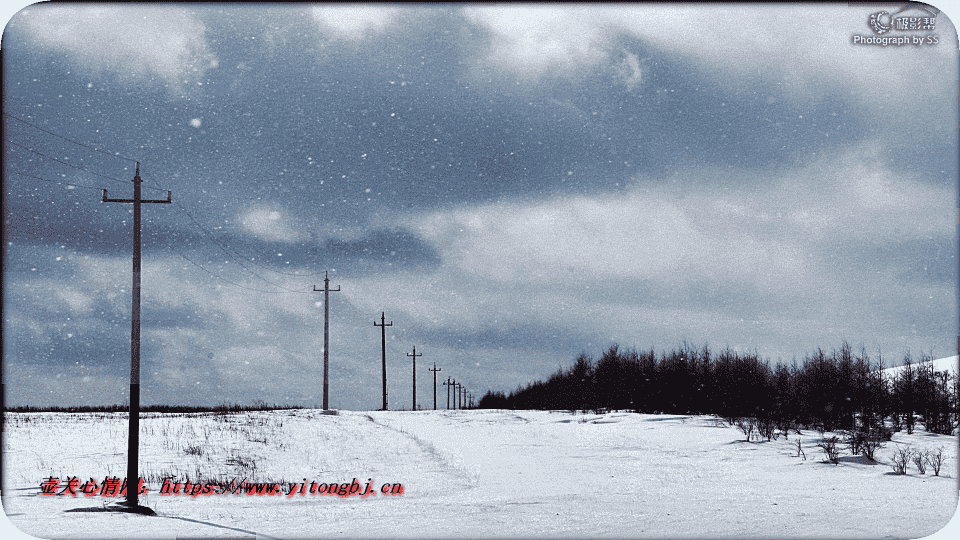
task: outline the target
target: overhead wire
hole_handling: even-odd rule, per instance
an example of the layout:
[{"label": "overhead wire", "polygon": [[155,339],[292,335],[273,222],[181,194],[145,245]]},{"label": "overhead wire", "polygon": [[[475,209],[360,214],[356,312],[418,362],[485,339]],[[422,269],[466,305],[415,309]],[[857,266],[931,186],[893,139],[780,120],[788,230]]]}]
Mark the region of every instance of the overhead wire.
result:
[{"label": "overhead wire", "polygon": [[105,189],[98,187],[81,185],[72,183],[55,181],[40,177],[12,171],[10,171],[10,174],[14,174],[20,176],[32,178],[56,184],[69,186],[77,188],[91,189],[93,190],[102,191]]},{"label": "overhead wire", "polygon": [[22,145],[5,138],[4,141],[8,143],[57,162],[93,175],[98,176],[118,182],[125,183],[124,181],[108,176],[93,172],[83,168],[57,159]]},{"label": "overhead wire", "polygon": [[136,162],[137,160],[125,157],[116,152],[116,154],[104,151],[68,138],[63,136],[39,127],[7,113],[3,113],[3,116],[16,120],[24,124],[49,134],[60,138],[78,145],[112,157],[129,161]]},{"label": "overhead wire", "polygon": [[309,291],[295,291],[291,290],[283,291],[267,291],[244,286],[229,280],[217,274],[206,268],[201,264],[194,261],[186,256],[178,250],[174,249],[173,251],[182,258],[217,279],[243,289],[261,293],[274,294],[288,294],[292,293],[309,294]]},{"label": "overhead wire", "polygon": [[[103,154],[112,157],[136,163],[140,163],[136,160],[117,154],[104,151],[53,132],[40,127],[7,113],[3,113],[4,118],[5,116],[48,134],[62,139],[77,145]],[[100,174],[83,168],[57,159],[53,157],[13,141],[6,137],[5,142],[60,163],[87,173],[105,178],[125,184],[131,182]],[[142,186],[143,188],[161,191],[166,191],[160,188],[151,186]]]},{"label": "overhead wire", "polygon": [[[296,291],[272,282],[248,268],[244,266],[244,262],[256,262],[254,261],[246,261],[246,259],[237,253],[225,247],[215,238],[213,234],[200,224],[186,209],[183,205],[175,201],[177,206],[190,218],[190,220],[202,230],[218,248],[230,257],[237,261],[240,266],[250,274],[259,278],[270,285],[283,289],[287,292],[296,293],[301,293],[304,291]],[[263,266],[258,264],[258,266]]]},{"label": "overhead wire", "polygon": [[[273,269],[259,263],[252,259],[248,259],[237,252],[226,247],[217,240],[214,235],[189,213],[181,203],[176,201],[177,205],[189,218],[194,224],[200,228],[219,249],[232,258],[247,272],[270,285],[285,290],[281,291],[265,291],[248,287],[235,283],[216,274],[177,251],[180,257],[215,277],[232,285],[249,290],[266,293],[281,294],[298,293],[308,295],[310,291],[296,291],[272,282],[246,267],[243,262],[251,263],[261,268],[278,274],[299,277],[319,276],[319,272],[304,274],[285,272]],[[114,153],[107,152],[58,134],[40,127],[7,113],[3,113],[3,117],[8,117],[40,131],[102,154],[132,162],[141,163],[136,160]],[[5,142],[59,163],[93,175],[101,177],[127,185],[127,181],[100,174],[58,159],[13,141],[5,137]],[[11,171],[12,174],[63,185],[87,189],[94,189],[104,192],[104,188],[55,181],[36,176]],[[165,191],[162,187],[142,186],[144,188]]]},{"label": "overhead wire", "polygon": [[[320,275],[320,272],[306,273],[295,273],[279,271],[259,263],[255,260],[247,258],[233,249],[228,250],[236,256],[261,268],[278,274],[296,277],[308,277]],[[186,209],[181,203],[177,202],[177,204],[192,221],[205,232],[212,237],[213,233],[204,228]],[[221,246],[224,251],[228,249]]]}]

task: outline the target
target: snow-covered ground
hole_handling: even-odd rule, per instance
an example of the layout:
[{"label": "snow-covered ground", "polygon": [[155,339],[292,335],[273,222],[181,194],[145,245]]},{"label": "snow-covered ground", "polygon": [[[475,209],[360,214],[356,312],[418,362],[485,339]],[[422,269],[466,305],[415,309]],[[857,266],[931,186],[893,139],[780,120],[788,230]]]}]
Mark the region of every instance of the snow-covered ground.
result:
[{"label": "snow-covered ground", "polygon": [[[960,357],[956,356],[937,359],[931,361],[935,371],[947,371],[955,375],[960,371]],[[903,370],[905,366],[896,366],[884,370],[885,375],[889,378],[896,376],[899,372]],[[913,362],[914,367],[918,367],[918,363]]]},{"label": "snow-covered ground", "polygon": [[[39,485],[46,477],[93,479],[125,475],[127,422],[124,414],[8,414],[3,436],[3,506],[9,520],[21,530],[40,538],[319,537],[716,537],[921,538],[939,532],[957,511],[958,447],[956,438],[923,433],[896,433],[894,441],[878,451],[876,465],[845,453],[839,465],[828,464],[814,442],[820,434],[811,431],[770,442],[745,442],[742,433],[711,418],[614,412],[602,415],[520,411],[341,412],[330,416],[311,409],[215,415],[143,415],[140,473],[151,480],[143,503],[156,511],[155,517],[109,512],[65,512],[69,509],[103,507],[111,498],[42,496]],[[161,476],[197,478],[277,483],[284,489],[282,495],[159,495]],[[403,484],[403,495],[338,496],[288,494],[290,483],[350,483],[355,477],[360,485]],[[891,456],[897,445],[944,452],[945,459],[938,478],[929,468],[924,476],[911,464],[906,476],[892,475]],[[806,457],[796,455],[798,438]]]}]

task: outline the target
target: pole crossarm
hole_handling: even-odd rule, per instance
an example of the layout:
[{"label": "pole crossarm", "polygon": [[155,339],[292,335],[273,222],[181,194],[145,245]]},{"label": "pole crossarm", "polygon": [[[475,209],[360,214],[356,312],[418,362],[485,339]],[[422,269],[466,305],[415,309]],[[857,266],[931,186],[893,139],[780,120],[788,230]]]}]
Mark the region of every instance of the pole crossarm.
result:
[{"label": "pole crossarm", "polygon": [[[112,199],[108,198],[108,189],[102,189],[103,195],[102,202],[136,203],[134,199]],[[160,200],[152,200],[142,199],[138,202],[143,203],[161,203],[172,204],[171,191],[167,191],[167,198]]]},{"label": "pole crossarm", "polygon": [[324,289],[317,289],[315,284],[313,287],[314,292],[324,292],[324,344],[323,353],[324,367],[323,390],[323,410],[328,410],[329,398],[329,358],[328,354],[329,350],[329,292],[339,292],[340,288],[338,285],[336,290],[329,288],[329,280],[327,272],[325,270]]},{"label": "pole crossarm", "polygon": [[107,190],[103,189],[102,202],[133,203],[133,214],[132,298],[131,327],[131,357],[130,380],[130,410],[129,415],[126,507],[130,510],[145,513],[153,513],[149,509],[138,505],[139,485],[138,465],[139,455],[140,372],[140,360],[141,322],[140,318],[141,298],[141,205],[145,203],[172,203],[171,192],[167,190],[167,198],[163,200],[146,200],[141,197],[141,185],[143,181],[139,173],[139,162],[137,162],[135,175],[133,180],[134,188],[134,195],[132,199],[109,199]]},{"label": "pole crossarm", "polygon": [[382,335],[382,368],[383,400],[382,410],[388,410],[387,389],[386,363],[385,346],[385,327],[394,325],[392,320],[391,323],[385,323],[385,313],[382,311],[381,321],[380,325],[374,322],[375,326],[381,327]]}]

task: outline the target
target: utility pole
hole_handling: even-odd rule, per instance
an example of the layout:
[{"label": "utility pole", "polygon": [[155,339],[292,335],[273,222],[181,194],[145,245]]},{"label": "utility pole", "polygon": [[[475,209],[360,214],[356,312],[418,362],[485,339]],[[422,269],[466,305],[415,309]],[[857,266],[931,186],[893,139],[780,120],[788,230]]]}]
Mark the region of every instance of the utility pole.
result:
[{"label": "utility pole", "polygon": [[414,345],[413,350],[413,354],[407,352],[407,356],[413,358],[413,411],[417,411],[416,404],[416,356],[423,356],[422,353],[418,355]]},{"label": "utility pole", "polygon": [[450,388],[452,385],[450,377],[448,375],[448,378],[446,382],[442,383],[443,385],[447,386],[447,405],[446,407],[448,411],[450,408]]},{"label": "utility pole", "polygon": [[434,368],[430,369],[427,370],[433,372],[434,378],[434,405],[433,410],[437,410],[436,399],[436,388],[437,382],[436,377],[437,377],[436,373],[442,370],[442,368],[437,368],[435,362],[434,363]]},{"label": "utility pole", "polygon": [[393,325],[393,322],[385,325],[385,315],[382,311],[381,324],[374,323],[375,326],[380,326],[382,331],[382,367],[383,399],[383,403],[382,410],[388,410],[387,391],[386,363],[385,356],[385,327]]},{"label": "utility pole", "polygon": [[138,461],[140,394],[140,303],[141,281],[141,203],[171,203],[171,192],[167,190],[167,198],[163,200],[145,200],[141,198],[141,187],[142,179],[139,174],[139,162],[137,162],[134,183],[134,199],[108,199],[107,190],[103,190],[102,202],[133,203],[133,250],[132,273],[132,311],[131,344],[130,397],[128,442],[127,487],[126,510],[137,513],[154,514],[149,508],[138,505],[139,484]]},{"label": "utility pole", "polygon": [[460,408],[459,403],[460,391],[462,390],[462,386],[460,383],[456,383],[456,387],[454,393],[454,397],[455,409],[459,409]]},{"label": "utility pole", "polygon": [[[322,290],[324,293],[324,347],[323,351],[324,367],[323,390],[323,410],[328,410],[329,381],[328,374],[329,329],[329,292],[340,292],[340,286],[335,290],[329,289],[329,279],[325,270],[324,289]],[[321,292],[314,286],[313,288],[314,292]]]}]

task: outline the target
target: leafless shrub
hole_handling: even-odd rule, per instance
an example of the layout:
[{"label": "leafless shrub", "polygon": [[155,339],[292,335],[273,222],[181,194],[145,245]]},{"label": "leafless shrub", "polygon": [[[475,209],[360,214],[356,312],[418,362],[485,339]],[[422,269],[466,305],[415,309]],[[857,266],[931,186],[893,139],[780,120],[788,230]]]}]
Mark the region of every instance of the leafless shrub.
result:
[{"label": "leafless shrub", "polygon": [[849,452],[853,455],[859,455],[865,436],[862,432],[854,430],[856,431],[844,432],[844,442],[848,447]]},{"label": "leafless shrub", "polygon": [[799,430],[795,423],[792,419],[781,418],[776,421],[776,429],[780,430],[783,435],[784,435],[785,439],[789,440],[789,431],[792,430],[796,431],[799,435]]},{"label": "leafless shrub", "polygon": [[925,474],[926,466],[929,460],[930,451],[928,450],[922,451],[917,449],[912,452],[911,458],[913,462],[917,468],[920,475]]},{"label": "leafless shrub", "polygon": [[798,451],[797,457],[799,457],[802,455],[803,459],[806,460],[806,458],[805,454],[802,449],[801,442],[801,441],[798,437],[797,441],[797,445]]},{"label": "leafless shrub", "polygon": [[892,457],[893,462],[892,466],[895,474],[900,475],[905,475],[907,466],[910,460],[911,452],[909,448],[905,448],[898,445]]},{"label": "leafless shrub", "polygon": [[882,446],[883,433],[872,431],[855,430],[846,434],[845,441],[852,455],[861,455],[874,462],[875,451]]},{"label": "leafless shrub", "polygon": [[861,447],[862,455],[871,461],[876,461],[875,456],[876,450],[882,447],[882,442],[879,437],[867,437],[863,442]]},{"label": "leafless shrub", "polygon": [[200,456],[203,452],[201,447],[199,446],[189,446],[184,449],[185,453],[189,455],[195,455]]},{"label": "leafless shrub", "polygon": [[735,425],[743,432],[746,437],[747,442],[751,441],[752,434],[756,428],[756,421],[752,418],[736,418]]},{"label": "leafless shrub", "polygon": [[940,446],[935,454],[928,451],[928,460],[933,469],[934,475],[938,476],[943,463],[944,456],[943,455],[944,448]]},{"label": "leafless shrub", "polygon": [[764,437],[769,441],[777,439],[778,435],[776,432],[776,424],[774,420],[769,418],[761,418],[756,421],[756,428],[759,436]]},{"label": "leafless shrub", "polygon": [[839,439],[836,435],[835,436],[827,437],[821,439],[818,445],[824,452],[830,462],[836,465],[839,464],[839,458],[840,450],[838,447]]}]

